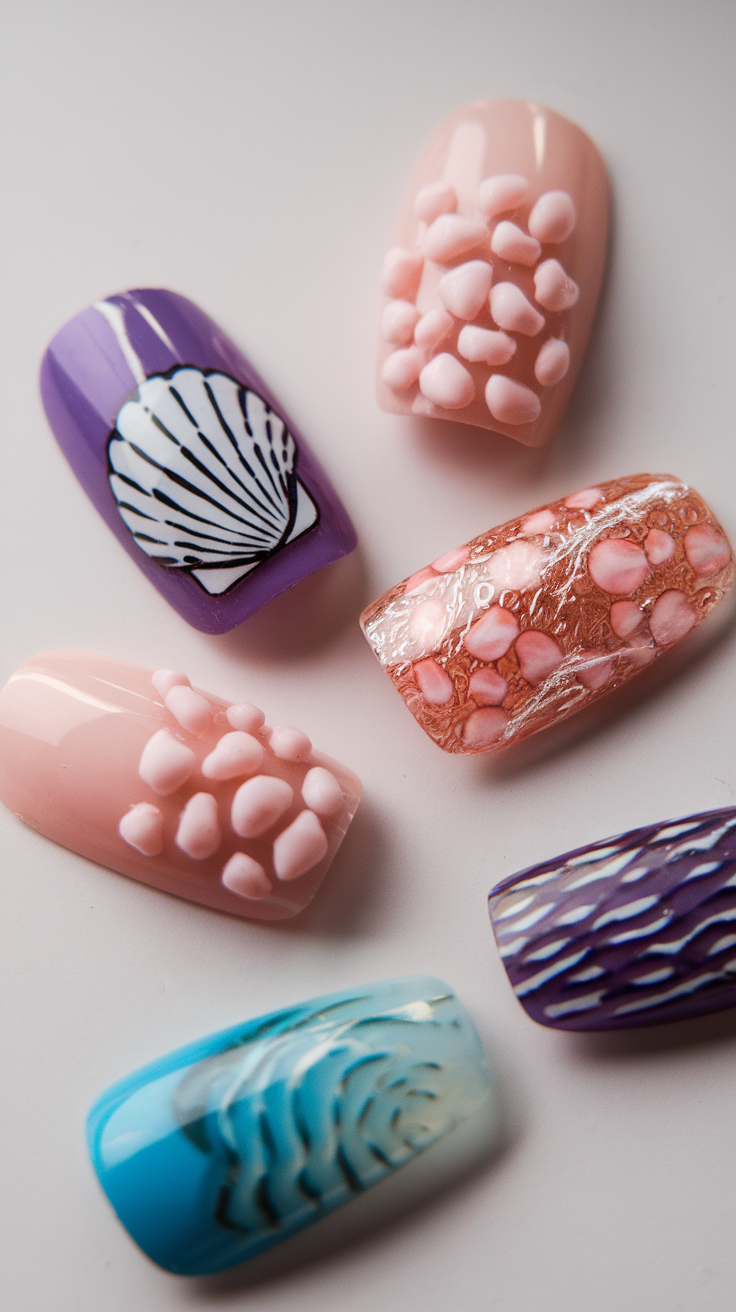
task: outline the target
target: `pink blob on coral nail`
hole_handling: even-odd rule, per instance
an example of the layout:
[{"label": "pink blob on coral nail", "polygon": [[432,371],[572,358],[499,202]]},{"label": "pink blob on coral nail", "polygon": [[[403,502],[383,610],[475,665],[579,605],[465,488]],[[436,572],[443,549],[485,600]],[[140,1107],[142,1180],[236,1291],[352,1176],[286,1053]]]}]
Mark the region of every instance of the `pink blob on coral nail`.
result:
[{"label": "pink blob on coral nail", "polygon": [[564,505],[569,509],[591,509],[604,500],[604,495],[600,488],[596,487],[589,487],[579,491],[565,499]]},{"label": "pink blob on coral nail", "polygon": [[409,596],[423,594],[437,582],[437,574],[432,566],[427,566],[410,577],[404,585],[404,595]]},{"label": "pink blob on coral nail", "polygon": [[510,332],[518,332],[527,336],[536,336],[544,326],[546,320],[535,308],[516,284],[507,281],[495,284],[490,291],[490,308],[493,319],[499,327]]},{"label": "pink blob on coral nail", "polygon": [[608,538],[595,544],[589,553],[588,564],[589,573],[598,587],[610,594],[630,594],[640,587],[649,573],[649,565],[644,552],[641,547],[624,539]]},{"label": "pink blob on coral nail", "polygon": [[313,812],[308,810],[302,812],[276,839],[273,845],[273,865],[278,878],[284,881],[288,881],[298,878],[322,860],[327,850],[327,840],[318,818]]},{"label": "pink blob on coral nail", "polygon": [[564,659],[564,655],[558,643],[549,635],[537,630],[527,630],[517,638],[515,649],[519,661],[521,674],[532,686],[536,686],[546,679]]},{"label": "pink blob on coral nail", "polygon": [[671,535],[658,529],[652,529],[647,535],[644,541],[644,550],[651,565],[656,566],[666,562],[674,556],[676,549],[676,544]]},{"label": "pink blob on coral nail", "polygon": [[529,232],[542,243],[560,244],[568,237],[575,227],[576,217],[573,201],[567,192],[557,190],[544,193],[536,202],[529,216],[528,224]]},{"label": "pink blob on coral nail", "polygon": [[190,798],[181,814],[175,840],[178,847],[194,860],[203,860],[213,855],[220,845],[221,840],[216,799],[211,794],[203,792],[196,794]]},{"label": "pink blob on coral nail", "polygon": [[253,858],[243,853],[234,853],[223,869],[221,877],[222,884],[236,895],[258,901],[272,893],[272,885],[262,865]]},{"label": "pink blob on coral nail", "polygon": [[267,832],[291,806],[294,799],[294,791],[286,781],[271,775],[259,775],[243,783],[234,795],[231,810],[231,824],[236,833],[245,838],[256,838]]},{"label": "pink blob on coral nail", "polygon": [[192,774],[195,768],[196,760],[193,750],[179,741],[166,729],[161,729],[152,735],[146,744],[141,755],[138,772],[141,779],[161,796],[167,796],[178,790]]},{"label": "pink blob on coral nail", "polygon": [[464,646],[471,656],[484,661],[494,661],[503,656],[515,640],[519,632],[518,622],[512,612],[498,605],[493,605],[473,624],[464,639]]},{"label": "pink blob on coral nail", "polygon": [[453,684],[446,672],[433,660],[427,659],[414,666],[414,674],[420,690],[425,700],[431,704],[445,704],[452,699],[454,691]]},{"label": "pink blob on coral nail", "polygon": [[265,715],[260,709],[251,704],[232,704],[226,711],[226,717],[229,723],[234,729],[253,734],[263,727],[265,720]]},{"label": "pink blob on coral nail", "polygon": [[[414,332],[414,342],[424,351],[434,351],[447,336],[453,326],[454,321],[452,316],[446,309],[434,308],[428,311],[419,319]],[[417,369],[417,377],[424,361],[419,357],[420,363]]]},{"label": "pink blob on coral nail", "polygon": [[478,190],[478,205],[481,212],[489,218],[514,209],[523,201],[529,189],[528,179],[518,174],[496,174],[481,181]]},{"label": "pink blob on coral nail", "polygon": [[344,797],[338,781],[330,771],[322,767],[314,767],[306,774],[302,788],[302,798],[308,808],[321,817],[329,817],[335,814],[343,804]]},{"label": "pink blob on coral nail", "polygon": [[620,601],[612,604],[610,611],[611,628],[617,637],[625,638],[637,630],[643,621],[644,617],[642,610],[637,604],[631,601]]},{"label": "pink blob on coral nail", "polygon": [[446,409],[462,409],[471,403],[475,394],[475,388],[472,377],[454,356],[443,352],[428,363],[422,370],[419,377],[420,390],[427,399],[439,407]]},{"label": "pink blob on coral nail", "polygon": [[435,181],[427,184],[417,192],[414,202],[414,212],[419,219],[429,224],[442,214],[455,212],[457,208],[457,195],[455,189],[451,184],[440,181]]},{"label": "pink blob on coral nail", "polygon": [[484,223],[452,214],[442,214],[430,225],[425,234],[423,244],[424,254],[437,263],[444,264],[470,251],[474,248],[488,242],[488,232]]},{"label": "pink blob on coral nail", "polygon": [[599,689],[607,683],[613,672],[614,662],[606,653],[594,650],[584,650],[579,653],[575,673],[580,682],[587,688],[594,691]]},{"label": "pink blob on coral nail", "polygon": [[203,775],[207,778],[223,781],[243,775],[253,773],[262,766],[264,757],[263,747],[259,741],[249,734],[242,731],[234,731],[224,735],[219,741],[214,749],[205,759],[201,767]]},{"label": "pink blob on coral nail", "polygon": [[482,308],[490,291],[492,279],[492,265],[479,259],[462,264],[443,276],[438,285],[438,292],[446,307],[455,317],[468,321],[474,319]]},{"label": "pink blob on coral nail", "polygon": [[417,605],[413,611],[409,620],[409,631],[417,647],[422,651],[433,647],[441,640],[447,627],[448,621],[445,607],[439,599],[432,598]]},{"label": "pink blob on coral nail", "polygon": [[556,517],[552,511],[548,509],[543,509],[527,517],[522,523],[522,531],[527,535],[531,536],[547,534],[556,521]]},{"label": "pink blob on coral nail", "polygon": [[517,348],[516,342],[503,331],[485,329],[474,325],[466,324],[460,331],[457,344],[459,354],[471,363],[484,363],[490,365],[503,365],[513,358]]},{"label": "pink blob on coral nail", "polygon": [[407,346],[412,340],[415,326],[419,318],[419,313],[414,305],[407,300],[397,299],[389,301],[383,312],[381,320],[381,334],[385,341],[394,344]]},{"label": "pink blob on coral nail", "polygon": [[497,224],[491,240],[491,252],[510,263],[518,263],[528,267],[533,266],[540,257],[541,249],[539,242],[525,233],[515,223],[505,220]]},{"label": "pink blob on coral nail", "polygon": [[415,346],[395,350],[389,355],[383,364],[381,375],[383,382],[394,391],[402,392],[407,390],[414,385],[417,381],[424,362],[424,358],[420,350]]},{"label": "pink blob on coral nail", "polygon": [[381,288],[387,296],[412,301],[417,294],[424,262],[420,252],[394,246],[386,253],[381,280]]},{"label": "pink blob on coral nail", "polygon": [[485,388],[485,397],[489,410],[494,417],[503,423],[517,425],[534,422],[539,416],[541,409],[541,402],[538,396],[529,388],[502,374],[492,374]]},{"label": "pink blob on coral nail", "polygon": [[302,730],[288,726],[275,726],[270,730],[269,739],[269,745],[275,756],[283,760],[295,762],[305,761],[309,756],[312,750],[312,742]]},{"label": "pink blob on coral nail", "polygon": [[470,553],[470,548],[469,544],[463,544],[450,550],[442,555],[432,562],[431,568],[439,573],[453,572],[468,560]]},{"label": "pink blob on coral nail", "polygon": [[119,824],[118,832],[125,842],[144,855],[152,857],[159,855],[163,849],[163,816],[160,810],[150,803],[139,803],[131,808],[122,818]]},{"label": "pink blob on coral nail", "polygon": [[471,676],[469,682],[469,695],[481,706],[496,706],[501,704],[508,692],[508,682],[494,671],[490,669],[481,669],[475,671]]},{"label": "pink blob on coral nail", "polygon": [[649,626],[654,640],[661,646],[667,646],[683,638],[696,624],[696,615],[686,595],[677,589],[671,589],[661,594],[656,601],[650,615]]},{"label": "pink blob on coral nail", "polygon": [[707,523],[690,528],[685,536],[684,547],[687,560],[698,576],[707,577],[716,573],[728,563],[731,557],[728,543],[723,535]]},{"label": "pink blob on coral nail", "polygon": [[484,574],[487,581],[496,589],[499,594],[508,589],[514,591],[525,592],[537,586],[540,580],[548,554],[537,544],[514,539],[508,546],[502,547],[492,553],[484,563]]},{"label": "pink blob on coral nail", "polygon": [[503,735],[508,724],[508,717],[505,712],[494,707],[489,707],[474,711],[467,719],[463,732],[463,738],[467,750],[481,752],[494,745]]},{"label": "pink blob on coral nail", "polygon": [[579,300],[579,288],[556,259],[549,259],[538,266],[534,275],[535,297],[538,303],[551,312],[559,312],[572,308]]},{"label": "pink blob on coral nail", "polygon": [[189,686],[176,685],[171,687],[164,699],[166,707],[185,730],[195,736],[199,736],[209,728],[213,717],[213,708],[208,700]]},{"label": "pink blob on coral nail", "polygon": [[553,386],[565,376],[569,368],[570,360],[570,352],[567,343],[557,338],[550,338],[542,345],[535,362],[534,371],[537,381],[543,386]]}]

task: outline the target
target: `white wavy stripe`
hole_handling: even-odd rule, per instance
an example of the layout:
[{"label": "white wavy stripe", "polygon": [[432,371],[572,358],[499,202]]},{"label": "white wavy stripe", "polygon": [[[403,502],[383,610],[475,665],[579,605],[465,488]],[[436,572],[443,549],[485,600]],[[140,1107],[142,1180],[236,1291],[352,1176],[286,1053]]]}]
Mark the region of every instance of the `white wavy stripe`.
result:
[{"label": "white wavy stripe", "polygon": [[561,961],[541,971],[515,986],[514,991],[517,997],[522,997],[529,993],[534,991],[550,979],[563,972],[576,964],[588,955],[590,949],[586,948],[565,958]]}]

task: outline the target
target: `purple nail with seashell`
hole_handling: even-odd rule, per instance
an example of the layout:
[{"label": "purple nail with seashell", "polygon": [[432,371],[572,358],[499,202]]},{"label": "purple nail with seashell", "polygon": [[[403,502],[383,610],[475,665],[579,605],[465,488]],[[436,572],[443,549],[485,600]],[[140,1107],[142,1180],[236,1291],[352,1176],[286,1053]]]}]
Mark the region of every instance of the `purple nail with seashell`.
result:
[{"label": "purple nail with seashell", "polygon": [[356,535],[349,518],[321,466],[261,378],[227,336],[193,302],[168,290],[145,288],[110,296],[78,314],[57,333],[46,351],[41,370],[41,393],[49,422],[80,483],[123,546],[166,599],[194,627],[210,634],[232,629],[288,587],[355,549]]}]

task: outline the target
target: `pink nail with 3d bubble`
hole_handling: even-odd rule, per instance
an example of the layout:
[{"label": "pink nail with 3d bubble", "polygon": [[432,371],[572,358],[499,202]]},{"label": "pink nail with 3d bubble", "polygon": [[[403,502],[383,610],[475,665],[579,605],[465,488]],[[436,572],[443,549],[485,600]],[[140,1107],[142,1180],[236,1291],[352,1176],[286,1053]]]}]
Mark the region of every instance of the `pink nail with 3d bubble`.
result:
[{"label": "pink nail with 3d bubble", "polygon": [[385,262],[381,285],[388,300],[383,312],[378,374],[378,399],[384,410],[460,420],[511,436],[529,446],[543,446],[559,423],[581,364],[592,324],[605,261],[608,218],[608,188],[605,167],[595,146],[581,129],[552,110],[524,101],[489,101],[464,107],[439,127],[422,158]]},{"label": "pink nail with 3d bubble", "polygon": [[76,652],[50,652],[29,661],[14,674],[0,695],[0,798],[32,828],[98,863],[179,896],[249,918],[278,919],[295,914],[312,899],[342,840],[359,802],[360,784],[353,772],[315,751],[307,735],[295,727],[266,725],[264,713],[250,703],[229,704],[197,689],[178,670],[153,671]]}]

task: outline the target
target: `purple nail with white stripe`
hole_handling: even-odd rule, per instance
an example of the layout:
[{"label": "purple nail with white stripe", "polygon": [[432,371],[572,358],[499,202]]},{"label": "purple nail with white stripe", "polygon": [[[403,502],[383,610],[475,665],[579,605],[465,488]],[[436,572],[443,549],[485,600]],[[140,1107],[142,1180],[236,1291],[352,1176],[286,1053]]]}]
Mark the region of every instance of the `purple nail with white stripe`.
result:
[{"label": "purple nail with white stripe", "polygon": [[533,1021],[559,1029],[585,1031],[626,1028],[686,1019],[736,1005],[736,808],[727,808],[630,831],[525,870],[500,882],[489,895],[490,915],[499,950],[516,996]]},{"label": "purple nail with white stripe", "polygon": [[41,393],[49,422],[78,479],[115,535],[153,584],[191,625],[207,633],[226,633],[288,587],[353,550],[357,540],[350,520],[321,466],[268,388],[238,349],[198,307],[180,295],[165,290],[146,288],[113,295],[81,312],[60,330],[48,347],[41,369]]}]

